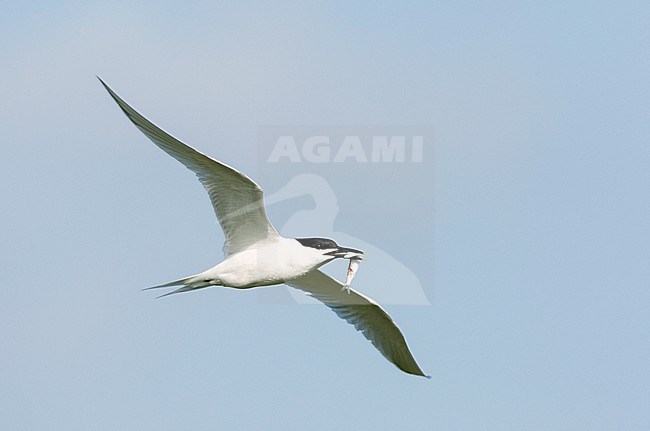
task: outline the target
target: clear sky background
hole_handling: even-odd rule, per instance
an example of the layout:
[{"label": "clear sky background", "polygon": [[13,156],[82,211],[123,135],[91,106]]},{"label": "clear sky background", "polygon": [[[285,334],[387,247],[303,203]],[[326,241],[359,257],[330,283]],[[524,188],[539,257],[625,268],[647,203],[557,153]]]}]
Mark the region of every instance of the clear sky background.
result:
[{"label": "clear sky background", "polygon": [[[8,430],[59,429],[73,430],[212,429],[330,430],[418,429],[423,430],[650,430],[650,117],[650,7],[647,2],[343,2],[304,3],[192,2],[4,2],[0,3],[0,189],[2,194],[0,264],[3,285],[0,303],[0,428]],[[268,305],[255,293],[215,288],[159,300],[141,288],[207,269],[221,258],[221,236],[205,193],[192,175],[146,140],[120,113],[93,75],[100,75],[142,113],[191,145],[237,167],[264,183],[269,171],[259,164],[259,125],[424,125],[435,129],[434,153],[424,153],[431,179],[414,184],[414,176],[399,175],[404,195],[366,186],[354,165],[335,171],[345,179],[327,178],[340,199],[336,230],[361,238],[407,263],[419,279],[432,305],[387,305],[431,381],[403,374],[382,358],[363,337],[323,307],[294,304]],[[269,210],[277,225],[310,201],[297,199]],[[345,195],[362,194],[363,205],[350,212]],[[364,292],[363,266],[354,285]],[[409,194],[436,205],[419,207]]]}]

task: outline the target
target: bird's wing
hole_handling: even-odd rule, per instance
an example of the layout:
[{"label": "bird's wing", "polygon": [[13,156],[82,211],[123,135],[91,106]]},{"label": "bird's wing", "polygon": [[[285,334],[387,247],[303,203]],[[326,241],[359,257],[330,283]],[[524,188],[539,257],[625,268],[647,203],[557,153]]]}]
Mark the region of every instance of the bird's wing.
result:
[{"label": "bird's wing", "polygon": [[336,280],[318,270],[314,270],[301,277],[286,281],[289,286],[299,289],[322,302],[334,311],[338,316],[354,326],[360,332],[391,362],[406,373],[427,377],[420,368],[413,357],[400,330],[389,315],[372,299],[352,289],[349,293],[341,291],[342,284]]},{"label": "bird's wing", "polygon": [[160,148],[180,162],[196,174],[209,195],[219,222],[224,232],[226,240],[224,250],[226,256],[237,252],[259,241],[279,235],[268,219],[264,208],[263,191],[257,184],[245,175],[225,164],[204,155],[171,136],[149,121],[130,106],[100,79],[99,79],[111,96],[134,125]]}]

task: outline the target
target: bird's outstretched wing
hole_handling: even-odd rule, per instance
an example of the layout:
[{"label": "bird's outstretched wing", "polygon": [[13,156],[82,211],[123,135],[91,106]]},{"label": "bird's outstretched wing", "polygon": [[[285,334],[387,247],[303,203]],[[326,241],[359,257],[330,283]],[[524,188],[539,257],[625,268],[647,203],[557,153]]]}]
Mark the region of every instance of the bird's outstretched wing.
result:
[{"label": "bird's outstretched wing", "polygon": [[136,111],[117,95],[108,85],[98,78],[108,92],[126,115],[135,125],[142,132],[159,147],[196,174],[209,195],[215,212],[226,238],[224,249],[226,256],[237,252],[261,240],[280,236],[267,218],[264,206],[262,189],[252,180],[232,167],[206,156],[190,147],[163,131]]},{"label": "bird's outstretched wing", "polygon": [[338,316],[354,326],[360,332],[391,362],[404,372],[429,378],[420,368],[413,357],[400,330],[389,315],[372,299],[352,289],[349,294],[340,290],[343,284],[318,270],[314,270],[303,276],[285,282],[290,286],[303,291],[322,302],[334,311]]}]

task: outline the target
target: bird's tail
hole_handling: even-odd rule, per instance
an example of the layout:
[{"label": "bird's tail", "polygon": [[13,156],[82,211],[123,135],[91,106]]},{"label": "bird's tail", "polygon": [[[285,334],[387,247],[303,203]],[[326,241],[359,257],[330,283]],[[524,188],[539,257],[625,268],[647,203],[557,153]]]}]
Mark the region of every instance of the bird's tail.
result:
[{"label": "bird's tail", "polygon": [[220,284],[217,280],[208,280],[204,277],[200,276],[203,274],[198,274],[163,284],[143,289],[144,290],[148,290],[168,287],[181,285],[182,287],[157,297],[159,298],[178,293],[186,292]]}]

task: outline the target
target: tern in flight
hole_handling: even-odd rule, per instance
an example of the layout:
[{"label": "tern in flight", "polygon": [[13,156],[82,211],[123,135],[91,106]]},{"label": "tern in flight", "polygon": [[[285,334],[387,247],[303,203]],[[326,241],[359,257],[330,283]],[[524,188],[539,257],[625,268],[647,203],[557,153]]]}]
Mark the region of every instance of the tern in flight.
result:
[{"label": "tern in flight", "polygon": [[338,258],[350,259],[350,272],[363,256],[362,251],[337,245],[333,240],[322,238],[283,238],[268,220],[264,206],[262,189],[254,181],[230,166],[204,155],[166,133],[137,112],[123,100],[99,78],[104,87],[126,115],[142,133],[160,148],[195,173],[208,193],[218,220],[225,236],[224,252],[225,260],[204,272],[151,288],[182,286],[162,296],[214,286],[220,286],[241,289],[282,284],[301,290],[323,303],[358,330],[391,362],[406,373],[427,377],[420,368],[413,357],[400,330],[389,315],[373,300],[349,287],[349,282],[343,284],[320,271],[321,266]]}]

